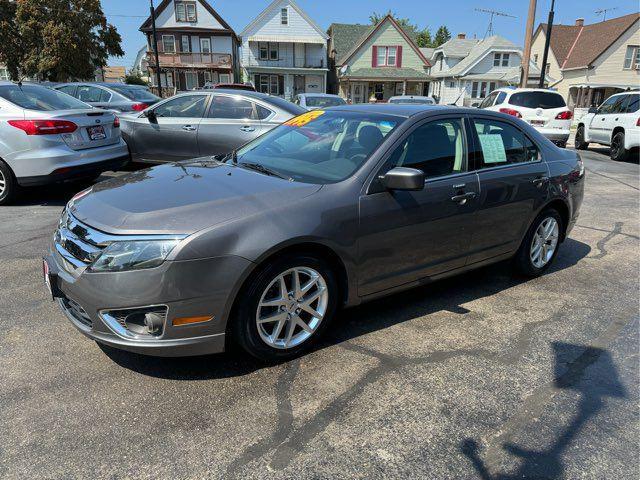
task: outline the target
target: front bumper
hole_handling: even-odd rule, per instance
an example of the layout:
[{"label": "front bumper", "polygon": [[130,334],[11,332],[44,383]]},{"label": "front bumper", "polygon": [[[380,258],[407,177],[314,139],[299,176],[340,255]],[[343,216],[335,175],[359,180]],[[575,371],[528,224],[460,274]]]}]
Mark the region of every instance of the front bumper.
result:
[{"label": "front bumper", "polygon": [[[245,273],[252,263],[240,257],[232,256],[217,257],[199,260],[166,262],[159,267],[136,271],[105,273],[88,273],[85,268],[74,268],[54,248],[45,259],[57,282],[53,289],[59,296],[57,300],[61,309],[74,326],[86,336],[105,345],[137,353],[156,356],[187,356],[224,352],[226,327],[233,300]],[[110,327],[104,311],[159,305],[167,305],[167,313],[161,335],[156,337],[142,336],[136,338],[119,334],[114,328]],[[173,326],[172,319],[196,316],[212,317],[211,321],[181,326]]]}]

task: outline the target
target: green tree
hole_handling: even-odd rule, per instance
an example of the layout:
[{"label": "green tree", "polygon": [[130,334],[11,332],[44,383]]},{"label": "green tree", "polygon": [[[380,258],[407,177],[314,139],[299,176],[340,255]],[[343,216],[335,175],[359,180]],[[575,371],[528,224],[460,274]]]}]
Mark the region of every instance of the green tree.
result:
[{"label": "green tree", "polygon": [[451,39],[451,34],[446,26],[443,25],[438,28],[433,43],[433,47],[438,47],[446,42]]},{"label": "green tree", "polygon": [[384,17],[388,15],[392,16],[401,27],[405,27],[416,30],[419,28],[417,26],[411,23],[410,19],[406,18],[399,18],[395,13],[388,9],[388,12],[384,14],[380,14],[376,12],[369,16],[369,21],[370,19],[371,24],[376,25],[385,18]]},{"label": "green tree", "polygon": [[418,33],[418,34],[416,38],[416,43],[419,47],[423,48],[424,47],[432,47],[432,44],[431,33],[428,27],[427,27]]},{"label": "green tree", "polygon": [[54,81],[62,81],[93,78],[96,68],[105,66],[109,56],[124,56],[121,46],[121,38],[115,27],[107,22],[101,8],[99,0],[21,0],[17,2],[10,0],[0,0],[0,62],[5,64],[13,80],[19,80],[25,76]]},{"label": "green tree", "polygon": [[126,84],[139,85],[149,86],[148,82],[143,79],[139,71],[136,70],[126,75],[124,80]]}]

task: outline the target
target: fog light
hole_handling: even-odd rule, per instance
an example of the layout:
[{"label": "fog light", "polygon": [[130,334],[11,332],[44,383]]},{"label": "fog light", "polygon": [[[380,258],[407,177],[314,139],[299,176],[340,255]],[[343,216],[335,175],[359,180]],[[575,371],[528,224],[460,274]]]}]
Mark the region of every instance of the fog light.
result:
[{"label": "fog light", "polygon": [[151,312],[146,314],[144,318],[144,323],[147,329],[147,332],[152,335],[157,335],[161,333],[164,322],[164,318],[160,315],[156,313]]},{"label": "fog light", "polygon": [[173,326],[178,326],[198,323],[202,323],[207,322],[214,318],[211,316],[196,316],[194,317],[184,317],[174,318],[172,322]]}]

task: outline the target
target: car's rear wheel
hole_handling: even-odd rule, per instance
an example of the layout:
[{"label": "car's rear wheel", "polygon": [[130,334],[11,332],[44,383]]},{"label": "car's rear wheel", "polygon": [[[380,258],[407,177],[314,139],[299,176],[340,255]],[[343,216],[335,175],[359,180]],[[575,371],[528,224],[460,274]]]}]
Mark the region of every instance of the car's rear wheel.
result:
[{"label": "car's rear wheel", "polygon": [[563,224],[560,214],[554,208],[548,208],[538,215],[530,227],[514,259],[514,266],[518,272],[527,276],[534,277],[541,275],[549,268],[557,256]]},{"label": "car's rear wheel", "polygon": [[620,131],[616,133],[613,137],[611,142],[610,153],[610,158],[615,161],[626,161],[629,155],[629,151],[625,147],[625,133]]},{"label": "car's rear wheel", "polygon": [[578,150],[585,150],[589,147],[589,143],[585,141],[585,137],[584,126],[580,125],[577,129],[575,137],[575,148]]},{"label": "car's rear wheel", "polygon": [[6,205],[13,201],[17,196],[19,187],[13,173],[7,164],[0,159],[0,205]]},{"label": "car's rear wheel", "polygon": [[337,283],[333,272],[325,262],[316,258],[300,254],[285,256],[270,263],[251,279],[237,306],[231,331],[234,340],[246,351],[253,356],[264,361],[276,361],[290,359],[310,349],[326,329],[334,316],[337,304]]}]

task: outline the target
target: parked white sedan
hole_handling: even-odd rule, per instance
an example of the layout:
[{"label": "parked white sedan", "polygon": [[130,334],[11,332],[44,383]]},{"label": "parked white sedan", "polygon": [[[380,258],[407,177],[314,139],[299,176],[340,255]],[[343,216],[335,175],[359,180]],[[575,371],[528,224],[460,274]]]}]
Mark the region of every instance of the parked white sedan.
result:
[{"label": "parked white sedan", "polygon": [[640,92],[613,94],[598,107],[592,107],[587,115],[581,118],[578,124],[575,142],[576,149],[584,150],[588,147],[590,142],[611,146],[610,155],[613,160],[620,161],[627,159],[632,150],[640,148]]},{"label": "parked white sedan", "polygon": [[530,124],[551,141],[561,147],[565,147],[570,134],[571,120],[574,114],[569,110],[563,97],[557,92],[545,89],[517,88],[499,88],[486,97],[479,107],[484,109],[502,112],[522,119]]}]

